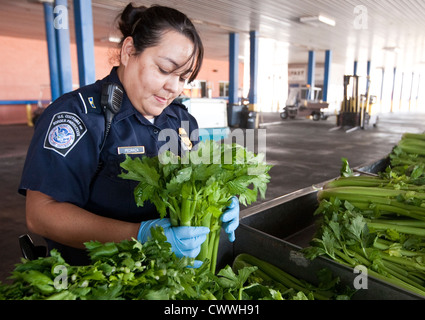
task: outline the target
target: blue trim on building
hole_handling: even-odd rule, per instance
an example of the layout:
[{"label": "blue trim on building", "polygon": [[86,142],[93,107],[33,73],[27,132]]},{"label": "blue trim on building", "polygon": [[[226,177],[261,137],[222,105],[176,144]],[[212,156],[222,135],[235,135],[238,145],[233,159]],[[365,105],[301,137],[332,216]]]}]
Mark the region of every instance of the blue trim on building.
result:
[{"label": "blue trim on building", "polygon": [[[371,67],[371,62],[369,59],[367,62],[367,76],[370,77]],[[369,81],[366,81],[366,92],[368,92],[369,88]]]},{"label": "blue trim on building", "polygon": [[51,102],[48,100],[40,100],[42,101],[36,100],[0,100],[0,105],[22,105],[33,104],[37,104],[40,102],[43,104],[47,104]]},{"label": "blue trim on building", "polygon": [[331,63],[332,59],[332,51],[330,50],[326,50],[325,55],[324,75],[324,79],[322,96],[322,100],[326,102],[328,101],[329,82],[330,80]]},{"label": "blue trim on building", "polygon": [[72,82],[72,67],[71,62],[70,43],[69,22],[68,5],[67,0],[55,0],[54,12],[55,16],[54,21],[57,49],[58,65],[59,74],[60,92],[61,95],[68,92],[72,91],[73,87]]},{"label": "blue trim on building", "polygon": [[[310,50],[308,54],[308,67],[307,84],[311,87],[313,88],[315,85],[315,59],[316,61],[315,51]],[[314,90],[310,90],[310,98],[314,98],[311,96],[314,94]]]},{"label": "blue trim on building", "polygon": [[92,0],[74,0],[74,6],[75,28],[78,58],[79,78],[79,83],[81,87],[95,82],[96,78],[95,71],[94,37],[93,31]]},{"label": "blue trim on building", "polygon": [[258,31],[250,31],[250,82],[249,99],[249,103],[253,105],[257,103],[257,90],[258,82],[257,78],[258,70],[258,47],[259,43]]},{"label": "blue trim on building", "polygon": [[50,79],[50,83],[51,97],[52,101],[56,100],[60,95],[60,88],[58,68],[57,51],[56,41],[55,34],[54,23],[53,4],[51,3],[45,2],[43,3],[44,11],[45,27],[48,52],[49,69]]},{"label": "blue trim on building", "polygon": [[229,105],[231,106],[237,103],[238,101],[239,74],[239,34],[235,33],[230,33],[229,36],[229,90],[228,94],[229,98]]}]

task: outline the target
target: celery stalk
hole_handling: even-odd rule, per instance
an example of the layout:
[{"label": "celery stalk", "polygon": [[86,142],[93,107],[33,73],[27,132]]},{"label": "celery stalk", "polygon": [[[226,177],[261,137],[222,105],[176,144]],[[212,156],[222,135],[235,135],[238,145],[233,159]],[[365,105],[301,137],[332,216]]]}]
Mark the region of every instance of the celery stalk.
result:
[{"label": "celery stalk", "polygon": [[387,224],[383,222],[367,222],[368,227],[377,230],[383,230],[392,229],[397,231],[397,232],[424,237],[425,237],[425,229],[420,228],[416,228],[407,226],[391,224]]},{"label": "celery stalk", "polygon": [[402,195],[409,195],[419,199],[425,199],[425,193],[412,191],[391,189],[387,188],[371,187],[350,186],[346,187],[331,188],[319,191],[319,195],[324,192],[329,193],[339,193],[361,195],[371,196],[392,197],[396,197]]},{"label": "celery stalk", "polygon": [[[211,258],[208,255],[209,249],[209,245],[211,237],[210,233],[209,235],[208,233],[207,238],[203,244],[202,242],[201,249],[201,250],[197,258],[198,259],[202,261],[203,261],[207,258]],[[211,223],[211,219],[212,215],[213,214],[209,213],[205,215],[201,221],[201,226],[207,227],[210,228]]]}]

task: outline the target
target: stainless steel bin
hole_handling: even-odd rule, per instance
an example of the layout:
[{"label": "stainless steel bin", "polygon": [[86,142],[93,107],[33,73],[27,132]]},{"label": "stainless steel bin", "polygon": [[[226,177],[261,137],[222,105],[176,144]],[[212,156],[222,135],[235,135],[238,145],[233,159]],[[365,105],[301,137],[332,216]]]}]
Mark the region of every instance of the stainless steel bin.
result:
[{"label": "stainless steel bin", "polygon": [[[241,211],[240,225],[236,233],[236,239],[231,247],[224,243],[221,247],[220,265],[231,264],[233,258],[240,253],[248,253],[275,265],[295,276],[315,284],[317,272],[324,267],[329,268],[335,276],[339,276],[342,283],[352,287],[359,273],[355,273],[353,268],[348,267],[325,257],[319,257],[313,260],[306,259],[300,250],[308,246],[317,229],[317,217],[313,215],[318,205],[317,196],[318,189],[326,182],[314,186],[308,187],[257,205],[253,205]],[[398,300],[425,299],[418,295],[371,276],[367,277],[367,289],[359,289],[352,299],[383,300]],[[385,169],[388,159],[382,159],[372,163],[354,169],[361,171],[375,173]]]}]

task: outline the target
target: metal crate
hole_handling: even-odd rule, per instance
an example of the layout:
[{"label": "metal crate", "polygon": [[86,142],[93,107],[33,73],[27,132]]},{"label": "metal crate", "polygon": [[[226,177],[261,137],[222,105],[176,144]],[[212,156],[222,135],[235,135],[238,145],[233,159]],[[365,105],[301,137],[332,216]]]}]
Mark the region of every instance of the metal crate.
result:
[{"label": "metal crate", "polygon": [[[318,205],[317,196],[318,189],[322,184],[302,189],[260,204],[249,207],[241,213],[240,225],[236,233],[236,239],[231,247],[227,241],[223,241],[220,250],[219,265],[231,264],[233,259],[240,253],[248,253],[275,265],[289,273],[317,285],[316,273],[325,267],[330,269],[335,276],[339,276],[342,283],[352,287],[355,280],[359,273],[355,273],[354,269],[343,265],[325,257],[319,257],[313,260],[309,260],[304,257],[300,250],[308,246],[317,229],[317,218],[313,215]],[[368,276],[368,288],[358,290],[352,299],[385,300],[400,300],[421,299],[425,298],[371,276]],[[382,159],[371,164],[359,167],[358,170],[373,173],[379,172],[387,166],[387,159]]]}]

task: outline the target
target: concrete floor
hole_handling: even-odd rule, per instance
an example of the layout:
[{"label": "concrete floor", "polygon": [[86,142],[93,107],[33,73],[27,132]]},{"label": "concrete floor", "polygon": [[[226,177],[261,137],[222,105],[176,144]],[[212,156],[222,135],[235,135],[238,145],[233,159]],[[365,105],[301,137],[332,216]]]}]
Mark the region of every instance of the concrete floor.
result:
[{"label": "concrete floor", "polygon": [[[370,163],[386,157],[404,132],[425,132],[425,113],[397,113],[380,115],[377,126],[352,131],[348,133],[342,129],[335,130],[336,124],[335,116],[325,121],[314,121],[306,119],[281,120],[278,113],[265,113],[260,116],[260,129],[265,129],[266,137],[266,161],[275,166],[270,170],[271,178],[266,197],[260,203],[338,176],[341,165],[341,157],[346,157],[352,167]],[[0,281],[8,282],[7,278],[16,263],[20,261],[21,254],[18,242],[18,236],[27,232],[25,221],[25,199],[17,191],[28,145],[32,136],[33,128],[22,125],[12,125],[10,126],[0,126],[0,189],[2,197],[0,199]],[[36,235],[31,235],[36,244],[43,244],[42,240]]]}]

